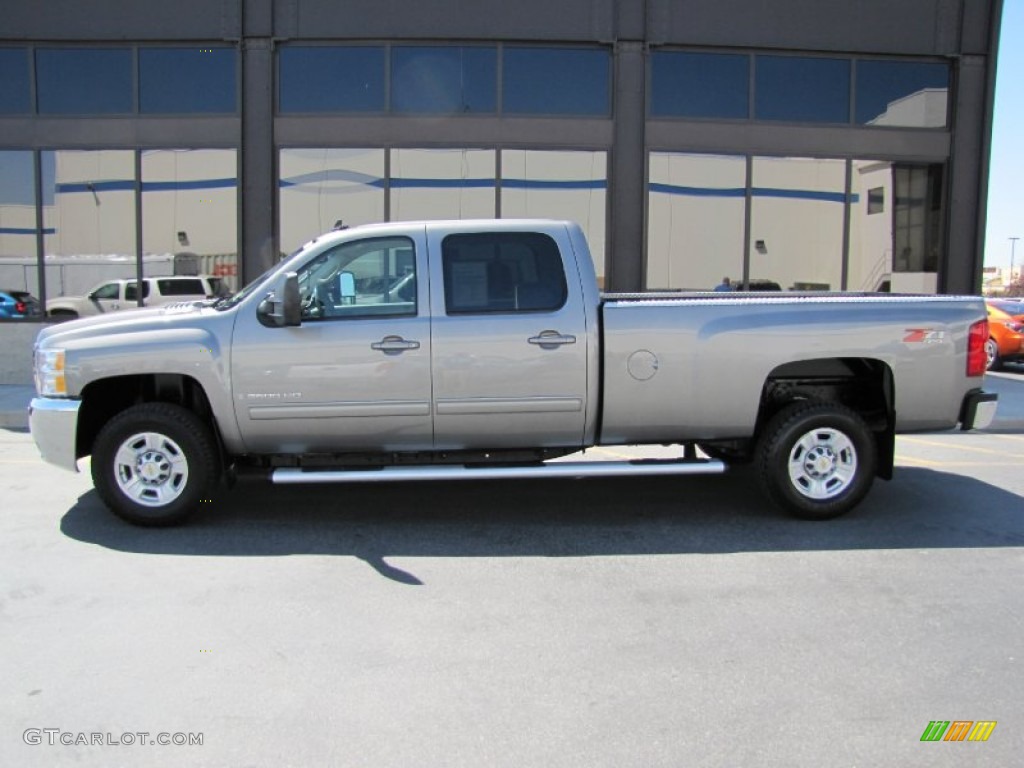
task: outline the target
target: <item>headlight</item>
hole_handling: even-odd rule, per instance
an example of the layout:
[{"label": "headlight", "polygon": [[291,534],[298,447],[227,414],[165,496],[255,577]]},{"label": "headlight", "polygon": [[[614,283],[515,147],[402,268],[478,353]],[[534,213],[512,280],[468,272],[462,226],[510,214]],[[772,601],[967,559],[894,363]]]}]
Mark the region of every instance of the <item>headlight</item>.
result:
[{"label": "headlight", "polygon": [[35,384],[37,392],[40,396],[60,397],[67,396],[67,391],[65,375],[65,351],[61,349],[50,349],[46,350],[37,350],[35,358]]}]

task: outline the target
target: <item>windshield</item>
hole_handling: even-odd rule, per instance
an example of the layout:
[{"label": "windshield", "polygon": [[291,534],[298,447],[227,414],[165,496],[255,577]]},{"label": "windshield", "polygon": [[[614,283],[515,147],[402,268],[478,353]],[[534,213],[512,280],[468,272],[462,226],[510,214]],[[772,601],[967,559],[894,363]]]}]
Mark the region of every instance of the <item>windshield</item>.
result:
[{"label": "windshield", "polygon": [[317,239],[313,239],[300,247],[261,274],[237,293],[229,297],[217,299],[211,306],[218,310],[227,310],[235,306],[258,290],[271,274],[277,271],[284,262],[297,255],[315,243]]}]

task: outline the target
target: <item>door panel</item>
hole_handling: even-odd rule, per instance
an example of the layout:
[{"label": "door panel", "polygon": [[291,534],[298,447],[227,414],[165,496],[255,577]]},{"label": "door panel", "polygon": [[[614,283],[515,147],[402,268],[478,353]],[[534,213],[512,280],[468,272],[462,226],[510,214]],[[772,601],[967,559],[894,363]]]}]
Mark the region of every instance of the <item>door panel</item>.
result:
[{"label": "door panel", "polygon": [[575,266],[562,255],[571,253],[567,235],[553,239],[547,235],[525,231],[471,233],[455,228],[431,231],[429,241],[435,314],[432,331],[435,447],[439,449],[582,446],[587,392],[587,344],[585,318],[579,291],[569,291],[564,275],[575,274]]},{"label": "door panel", "polygon": [[425,280],[417,286],[416,274],[425,274],[425,243],[422,230],[414,237],[377,237],[352,240],[311,252],[310,259],[298,270],[303,308],[302,325],[291,328],[267,328],[259,323],[253,310],[239,317],[234,335],[232,368],[236,416],[248,449],[255,452],[308,452],[426,450],[432,447],[430,388],[431,349],[429,303]]}]

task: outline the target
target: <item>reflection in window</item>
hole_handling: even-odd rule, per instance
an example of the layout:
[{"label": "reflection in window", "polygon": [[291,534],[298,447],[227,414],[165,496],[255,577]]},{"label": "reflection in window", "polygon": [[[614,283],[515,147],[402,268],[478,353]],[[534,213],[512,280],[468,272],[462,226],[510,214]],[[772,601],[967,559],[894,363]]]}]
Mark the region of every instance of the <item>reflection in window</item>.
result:
[{"label": "reflection in window", "polygon": [[[871,160],[855,160],[853,164],[848,283],[851,290],[935,293],[938,287],[937,275],[944,238],[943,166],[939,164],[920,165]],[[890,201],[891,215],[873,215],[871,199],[878,194]]]},{"label": "reflection in window", "polygon": [[760,55],[756,58],[755,117],[761,120],[843,123],[849,122],[850,62],[844,59]]},{"label": "reflection in window", "polygon": [[299,270],[298,278],[303,320],[343,319],[362,317],[397,316],[415,315],[417,310],[417,290],[414,243],[403,236],[352,241],[337,246],[318,256]]},{"label": "reflection in window", "polygon": [[[25,292],[39,300],[38,264],[36,253],[36,232],[35,191],[33,157],[32,151],[0,151],[0,290]],[[13,314],[22,315],[26,312],[15,312],[13,307],[0,308],[0,319]]]},{"label": "reflection in window", "polygon": [[783,289],[808,290],[841,290],[845,200],[845,161],[833,159],[754,157],[753,163],[749,277],[752,282],[766,280],[776,283]]},{"label": "reflection in window", "polygon": [[567,296],[567,286],[560,252],[554,241],[546,234],[523,232],[490,233],[450,235],[442,243],[444,287],[446,311],[448,315],[474,313],[552,311],[563,307]]},{"label": "reflection in window", "polygon": [[139,56],[140,112],[151,114],[194,113],[233,113],[236,109],[235,49],[222,47],[207,48],[140,48]]},{"label": "reflection in window", "polygon": [[742,280],[744,240],[746,160],[742,157],[663,153],[652,153],[650,157],[646,286],[650,289],[676,289],[709,290],[720,283],[724,275],[737,285]]},{"label": "reflection in window", "polygon": [[496,109],[496,87],[497,55],[494,47],[444,47],[432,46],[402,47],[392,47],[391,76],[391,102],[393,111],[412,113],[494,113]]},{"label": "reflection in window", "polygon": [[223,278],[232,292],[238,288],[237,237],[237,153],[234,149],[168,150],[142,151],[142,202],[144,274],[148,276],[176,274],[205,274]]},{"label": "reflection in window", "polygon": [[946,64],[876,60],[857,61],[856,94],[856,121],[860,124],[915,127],[945,127],[947,120],[947,103],[949,84],[949,69]]},{"label": "reflection in window", "polygon": [[383,46],[359,46],[337,47],[289,46],[279,49],[279,107],[281,112],[304,113],[331,112],[381,112],[385,110],[384,83],[385,63]]},{"label": "reflection in window", "polygon": [[599,282],[602,286],[605,270],[606,207],[607,177],[607,153],[603,151],[572,151],[504,150],[501,156],[502,169],[501,214],[503,218],[535,218],[566,219],[579,223],[587,237]]},{"label": "reflection in window", "polygon": [[506,47],[503,52],[503,110],[507,113],[534,115],[581,115],[608,116],[610,112],[610,89],[611,59],[607,50],[567,49],[536,47]]},{"label": "reflection in window", "polygon": [[654,52],[651,58],[651,116],[663,117],[747,118],[749,110],[749,57],[744,55],[666,52]]},{"label": "reflection in window", "polygon": [[24,114],[31,111],[28,55],[27,49],[21,48],[0,48],[0,114]]},{"label": "reflection in window", "polygon": [[101,282],[121,278],[134,278],[136,274],[136,241],[134,152],[122,150],[57,150],[41,152],[43,187],[44,248],[47,260],[47,296],[84,295]]},{"label": "reflection in window", "polygon": [[385,221],[385,150],[379,149],[281,149],[279,156],[279,205],[281,250],[290,253],[309,240],[341,223],[348,226]]},{"label": "reflection in window", "polygon": [[129,48],[101,49],[91,48],[69,49],[36,49],[36,74],[38,109],[41,114],[120,114],[133,112],[133,85],[132,52]]},{"label": "reflection in window", "polygon": [[391,153],[390,208],[390,220],[491,218],[495,216],[496,154],[493,150],[445,149],[395,149]]},{"label": "reflection in window", "polygon": [[867,199],[867,214],[871,215],[883,213],[885,209],[884,201],[885,201],[885,187],[877,187],[868,190]]}]

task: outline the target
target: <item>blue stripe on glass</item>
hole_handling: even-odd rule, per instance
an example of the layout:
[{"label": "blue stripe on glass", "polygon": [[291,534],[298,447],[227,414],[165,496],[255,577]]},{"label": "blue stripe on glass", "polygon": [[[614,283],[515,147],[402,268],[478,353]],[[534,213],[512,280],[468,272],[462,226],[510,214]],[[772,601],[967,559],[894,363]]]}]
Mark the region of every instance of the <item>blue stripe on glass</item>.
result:
[{"label": "blue stripe on glass", "polygon": [[[0,234],[9,235],[35,235],[37,231],[33,228],[0,227]],[[45,235],[51,235],[56,233],[56,228],[44,228],[41,232]]]},{"label": "blue stripe on glass", "polygon": [[[752,197],[765,197],[787,199],[796,199],[826,202],[842,203],[846,202],[846,196],[839,192],[826,192],[811,190],[799,190],[775,188],[762,188],[754,187],[751,191]],[[745,196],[745,188],[708,188],[683,186],[660,183],[649,183],[650,191],[670,195],[707,197],[741,198]],[[850,196],[850,202],[855,203],[859,201],[860,195],[853,192]]]},{"label": "blue stripe on glass", "polygon": [[[230,177],[229,178],[176,181],[164,181],[142,182],[142,192],[197,190],[208,189],[233,188],[237,187],[237,179]],[[130,191],[134,189],[134,180],[109,180],[107,181],[61,183],[56,185],[56,191],[61,194],[91,192]]]}]

